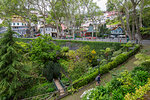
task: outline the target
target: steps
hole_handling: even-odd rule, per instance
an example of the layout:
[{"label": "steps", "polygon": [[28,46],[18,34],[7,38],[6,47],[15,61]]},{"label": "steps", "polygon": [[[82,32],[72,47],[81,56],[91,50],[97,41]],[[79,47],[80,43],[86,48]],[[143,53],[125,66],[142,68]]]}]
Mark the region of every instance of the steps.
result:
[{"label": "steps", "polygon": [[65,93],[64,89],[60,83],[58,79],[54,79],[55,84],[58,89],[60,92],[60,96],[64,95]]}]

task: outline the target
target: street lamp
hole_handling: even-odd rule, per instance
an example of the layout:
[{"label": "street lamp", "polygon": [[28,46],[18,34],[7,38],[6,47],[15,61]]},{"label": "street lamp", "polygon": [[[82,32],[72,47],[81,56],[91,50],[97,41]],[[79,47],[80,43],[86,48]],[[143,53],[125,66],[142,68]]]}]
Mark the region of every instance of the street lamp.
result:
[{"label": "street lamp", "polygon": [[100,65],[101,59],[99,59],[101,58],[97,59],[98,65],[98,72],[100,75]]}]

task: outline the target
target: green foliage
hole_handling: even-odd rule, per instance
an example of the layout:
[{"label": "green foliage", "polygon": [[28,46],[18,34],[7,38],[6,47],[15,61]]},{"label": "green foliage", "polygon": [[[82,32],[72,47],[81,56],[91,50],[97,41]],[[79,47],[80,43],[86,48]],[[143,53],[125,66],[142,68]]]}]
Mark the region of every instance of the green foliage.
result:
[{"label": "green foliage", "polygon": [[[139,48],[138,44],[137,46],[135,46],[134,50],[130,50],[132,51],[125,54],[121,54],[116,57],[113,61],[108,63],[108,64],[105,65],[100,67],[100,71],[101,75],[106,74],[104,73],[110,72],[108,71],[116,67],[121,64],[125,61],[131,56],[136,53],[139,49]],[[96,71],[86,76],[82,77],[77,80],[73,81],[73,86],[75,89],[80,88],[80,87],[85,85],[94,80],[95,78],[98,74],[98,70],[96,70]]]},{"label": "green foliage", "polygon": [[[143,25],[145,28],[145,29],[149,27],[150,25],[150,21],[149,16],[150,18],[150,11],[149,13],[150,7],[145,7],[143,11],[143,16],[142,17],[143,21]],[[149,33],[148,32],[148,34],[149,34]]]},{"label": "green foliage", "polygon": [[149,73],[146,71],[138,71],[134,73],[133,72],[134,79],[133,77],[134,83],[134,84],[138,86],[142,86],[146,83],[149,76]]},{"label": "green foliage", "polygon": [[129,51],[129,48],[133,46],[134,45],[130,42],[132,41],[127,42],[129,43],[123,44],[121,45],[127,50],[125,51]]},{"label": "green foliage", "polygon": [[21,97],[26,98],[35,96],[47,93],[52,92],[55,90],[54,84],[52,83],[47,82],[45,83],[35,85],[31,88],[27,89],[28,90],[22,91],[22,92],[21,95],[22,93]]},{"label": "green foliage", "polygon": [[107,33],[107,35],[111,33],[110,28],[109,30],[106,26],[106,24],[104,25],[99,26],[101,25],[98,26],[98,31],[97,35],[98,37],[102,37],[106,35]]},{"label": "green foliage", "polygon": [[48,36],[41,36],[43,37],[39,37],[32,42],[31,43],[31,51],[30,49],[31,60],[36,61],[39,63],[44,64],[49,61],[55,61],[57,56],[60,51],[60,47],[56,45],[52,42],[51,43],[52,39],[52,38]]},{"label": "green foliage", "polygon": [[150,56],[145,54],[140,53],[136,55],[135,58],[138,59],[138,60],[134,62],[136,65],[139,65],[145,62],[150,62]]},{"label": "green foliage", "polygon": [[121,48],[121,44],[116,42],[117,43],[113,42],[106,42],[92,41],[82,41],[68,40],[55,40],[53,41],[57,43],[55,44],[58,44],[63,47],[64,46],[68,46],[70,49],[72,44],[75,48],[77,45],[77,48],[80,48],[80,46],[87,46],[87,44],[90,48],[88,49],[92,50],[96,50],[94,51],[99,52],[99,50],[104,50],[102,49],[110,48],[112,50],[119,50]]},{"label": "green foliage", "polygon": [[60,69],[61,65],[59,63],[55,63],[52,61],[47,62],[44,66],[43,70],[43,74],[46,78],[46,79],[51,82],[53,79],[54,78],[58,78],[60,75]]},{"label": "green foliage", "polygon": [[22,49],[22,47],[16,43],[14,38],[13,37],[14,32],[12,31],[10,27],[9,27],[8,31],[1,40],[0,43],[0,75],[0,97],[7,97],[7,99],[11,98],[15,98],[15,95],[20,88],[22,88],[23,83],[22,85],[24,79],[28,77],[28,71],[27,66],[23,63],[24,59],[24,58],[20,52],[18,50]]},{"label": "green foliage", "polygon": [[80,78],[83,74],[87,72],[87,68],[88,69],[90,65],[89,65],[87,60],[82,60],[84,61],[79,61],[74,63],[73,61],[71,64],[71,69],[70,67],[68,73],[69,71],[69,75],[71,75],[71,79],[74,80]]},{"label": "green foliage", "polygon": [[[104,86],[101,86],[97,87],[91,91],[86,94],[85,95],[82,100],[87,100],[85,99],[92,100],[99,100],[97,99],[106,100],[125,100],[123,99],[130,100],[136,100],[134,99],[130,99],[132,94],[128,94],[131,93],[133,93],[134,95],[135,90],[139,97],[140,92],[139,94],[140,91],[136,91],[136,87],[137,89],[140,85],[140,88],[142,91],[142,94],[144,89],[144,93],[146,93],[144,88],[143,90],[141,89],[141,85],[143,85],[142,86],[146,84],[149,77],[149,75],[147,71],[143,71],[139,69],[137,70],[135,69],[134,71],[130,72],[126,71],[122,72],[118,75],[114,77],[111,81]],[[137,84],[138,83],[139,83],[141,84]],[[148,88],[147,90],[149,90]]]},{"label": "green foliage", "polygon": [[137,87],[135,93],[127,93],[124,98],[126,100],[136,100],[140,98],[142,98],[142,96],[144,96],[149,90],[150,92],[150,78],[149,78],[147,83],[143,86],[140,86],[138,89]]},{"label": "green foliage", "polygon": [[143,35],[150,34],[150,27],[146,28],[145,27],[141,27],[140,30],[140,31],[142,34]]},{"label": "green foliage", "polygon": [[69,51],[69,47],[63,47],[62,50],[62,52],[68,52]]}]

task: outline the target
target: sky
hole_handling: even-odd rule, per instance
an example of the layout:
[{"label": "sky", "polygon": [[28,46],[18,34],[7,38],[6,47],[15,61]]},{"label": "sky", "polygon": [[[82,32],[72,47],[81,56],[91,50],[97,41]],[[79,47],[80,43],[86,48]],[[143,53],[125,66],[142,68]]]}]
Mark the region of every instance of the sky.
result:
[{"label": "sky", "polygon": [[97,2],[97,4],[101,9],[102,11],[106,11],[106,6],[107,0],[94,0],[92,1]]}]

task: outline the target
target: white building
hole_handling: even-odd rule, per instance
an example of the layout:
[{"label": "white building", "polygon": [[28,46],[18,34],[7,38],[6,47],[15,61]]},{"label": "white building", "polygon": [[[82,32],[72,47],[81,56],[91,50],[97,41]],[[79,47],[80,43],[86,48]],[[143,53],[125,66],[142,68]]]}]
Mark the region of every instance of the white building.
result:
[{"label": "white building", "polygon": [[[52,37],[57,37],[57,31],[56,27],[50,24],[48,25],[46,25],[45,28],[45,34],[48,34]],[[43,36],[44,34],[44,26],[42,26],[41,28],[40,26],[40,31]]]},{"label": "white building", "polygon": [[[15,16],[15,14],[12,18],[12,23],[11,24],[12,30],[20,34],[20,35],[27,34],[27,30],[29,29],[26,22],[19,16]],[[32,22],[31,24],[32,30],[34,33],[36,31],[35,26]]]}]

